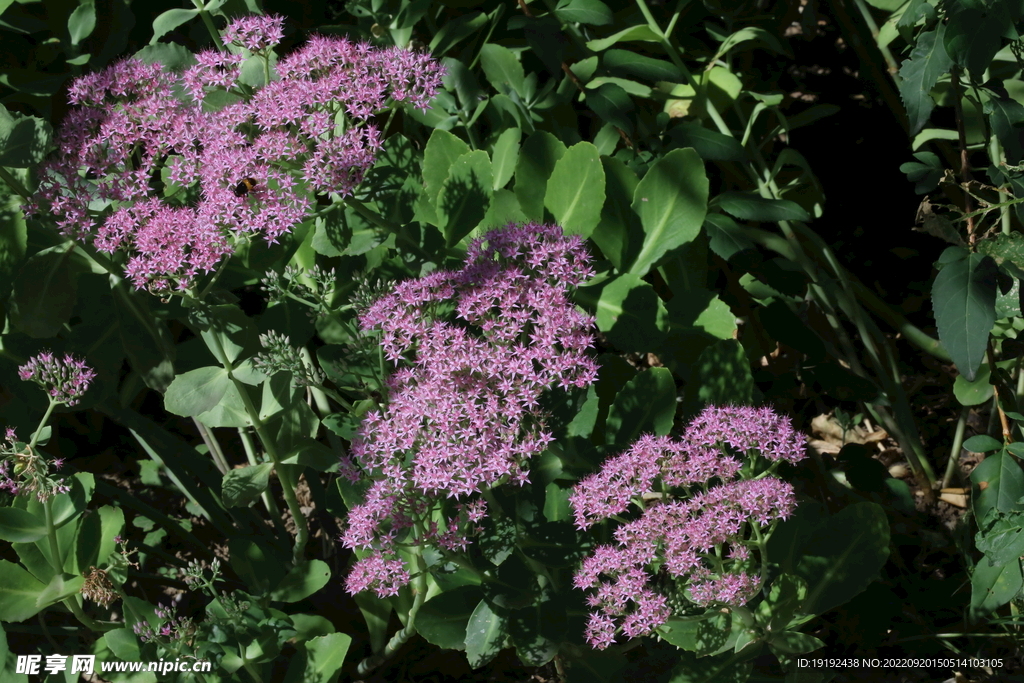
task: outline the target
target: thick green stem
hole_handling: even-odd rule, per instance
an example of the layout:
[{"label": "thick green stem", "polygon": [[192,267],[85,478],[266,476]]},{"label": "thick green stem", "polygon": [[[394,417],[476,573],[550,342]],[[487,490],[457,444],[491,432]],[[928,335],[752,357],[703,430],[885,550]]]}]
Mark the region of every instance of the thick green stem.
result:
[{"label": "thick green stem", "polygon": [[970,406],[963,406],[957,425],[949,458],[942,482],[942,488],[949,488],[954,474],[956,470],[956,466],[959,461],[967,420],[970,410]]},{"label": "thick green stem", "polygon": [[421,553],[421,547],[417,545],[412,548],[415,557],[417,573],[412,585],[414,600],[407,618],[405,627],[396,633],[381,652],[365,659],[358,665],[357,672],[359,676],[364,677],[396,654],[399,649],[417,632],[415,626],[415,618],[425,599],[428,588],[427,581],[427,569]]},{"label": "thick green stem", "polygon": [[[297,531],[293,551],[293,563],[298,564],[303,560],[305,547],[307,542],[309,533],[305,517],[302,512],[295,493],[295,485],[289,473],[282,469],[281,459],[277,451],[276,444],[267,432],[266,427],[250,399],[245,386],[242,382],[231,375],[231,379],[240,395],[247,414],[254,427],[267,454],[273,464],[282,488],[282,493],[289,510],[294,520]],[[229,362],[228,366],[229,376],[231,371]]]},{"label": "thick green stem", "polygon": [[45,428],[54,409],[58,404],[60,403],[51,399],[45,412],[28,445],[29,451],[34,453],[34,450]]}]

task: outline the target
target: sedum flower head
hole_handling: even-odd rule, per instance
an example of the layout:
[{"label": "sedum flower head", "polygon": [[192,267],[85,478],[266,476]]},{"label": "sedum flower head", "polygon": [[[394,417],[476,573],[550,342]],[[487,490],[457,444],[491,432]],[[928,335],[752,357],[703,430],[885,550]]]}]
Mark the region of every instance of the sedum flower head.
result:
[{"label": "sedum flower head", "polygon": [[620,632],[630,638],[651,633],[672,615],[667,598],[656,585],[685,586],[685,599],[691,605],[744,604],[760,589],[760,578],[752,569],[750,526],[761,528],[790,516],[796,504],[793,486],[773,476],[740,477],[745,471],[737,453],[747,458],[761,456],[772,462],[796,462],[804,457],[802,445],[789,420],[766,408],[708,407],[686,429],[682,438],[643,436],[625,452],[606,460],[600,471],[580,480],[569,497],[578,529],[585,529],[604,519],[622,515],[635,505],[641,514],[620,524],[613,533],[614,543],[599,546],[584,560],[573,581],[576,588],[592,591],[587,601],[593,610],[585,635],[592,647],[606,649]]},{"label": "sedum flower head", "polygon": [[[132,57],[73,81],[68,96],[73,107],[58,133],[56,153],[41,166],[39,189],[30,210],[53,215],[62,232],[106,252],[123,251],[129,255],[126,273],[136,287],[158,292],[188,288],[197,276],[209,271],[234,251],[237,242],[259,235],[272,244],[308,216],[316,194],[351,194],[362,181],[383,143],[372,117],[398,102],[425,108],[439,86],[444,67],[427,55],[393,48],[384,50],[338,37],[313,36],[305,45],[277,62],[277,78],[261,86],[241,85],[243,55],[210,50],[196,54],[194,65],[177,74]],[[241,17],[224,29],[224,42],[270,61],[269,51],[282,39],[281,17]],[[211,93],[230,93],[233,103],[224,106],[204,106]]]},{"label": "sedum flower head", "polygon": [[33,381],[45,389],[53,401],[71,406],[76,405],[96,375],[95,371],[88,367],[84,361],[67,354],[63,358],[59,358],[49,351],[45,351],[33,357],[25,364],[19,367],[19,377],[25,381]]},{"label": "sedum flower head", "polygon": [[[349,472],[361,470],[376,480],[363,504],[351,510],[343,542],[350,548],[382,548],[399,535],[437,498],[463,499],[501,482],[526,483],[530,460],[552,441],[539,406],[540,397],[552,387],[585,387],[595,381],[598,367],[586,352],[593,343],[593,319],[577,310],[569,296],[570,290],[592,274],[582,238],[563,235],[560,227],[529,224],[498,228],[469,246],[466,265],[459,271],[437,271],[418,279],[404,282],[369,306],[360,318],[364,330],[379,329],[384,355],[398,367],[389,379],[387,405],[366,415],[351,448],[354,462],[346,464]],[[464,548],[487,512],[478,500],[469,502],[446,520],[424,520],[425,540],[448,550]]]}]

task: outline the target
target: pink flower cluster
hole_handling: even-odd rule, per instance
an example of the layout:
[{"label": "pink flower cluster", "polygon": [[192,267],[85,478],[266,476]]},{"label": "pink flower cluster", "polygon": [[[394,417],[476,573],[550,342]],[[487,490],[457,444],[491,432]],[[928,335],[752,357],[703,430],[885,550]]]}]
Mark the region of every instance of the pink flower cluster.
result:
[{"label": "pink flower cluster", "polygon": [[570,498],[578,528],[585,529],[603,519],[624,514],[633,503],[641,504],[642,514],[632,521],[625,521],[614,532],[615,543],[599,546],[582,564],[573,581],[576,588],[595,591],[587,598],[593,610],[586,631],[587,642],[601,650],[612,643],[618,631],[630,638],[650,633],[672,616],[666,597],[657,592],[650,581],[659,572],[673,581],[688,583],[686,598],[695,605],[742,604],[754,596],[761,582],[756,574],[749,573],[751,540],[746,532],[748,525],[766,526],[791,514],[797,502],[791,485],[775,477],[737,478],[744,473],[752,474],[735,455],[724,451],[727,445],[747,458],[758,454],[773,462],[796,462],[805,457],[802,444],[790,421],[768,409],[710,406],[687,427],[682,439],[644,435],[627,451],[606,461],[600,471],[579,481]]},{"label": "pink flower cluster", "polygon": [[551,387],[586,387],[596,380],[597,366],[585,353],[593,344],[593,318],[578,311],[568,293],[592,274],[582,238],[564,235],[557,225],[507,225],[472,243],[463,270],[435,272],[417,280],[403,282],[368,308],[360,319],[364,329],[380,329],[385,357],[401,366],[389,379],[387,407],[367,414],[352,445],[353,461],[342,469],[356,474],[360,468],[375,480],[363,505],[351,509],[343,542],[348,547],[385,548],[403,531],[420,521],[420,539],[448,550],[463,549],[468,542],[464,529],[475,529],[486,513],[479,500],[465,504],[442,530],[424,518],[438,497],[463,498],[502,482],[526,483],[530,459],[544,450],[553,437],[545,429],[538,399]]},{"label": "pink flower cluster", "polygon": [[58,358],[50,351],[45,351],[30,359],[26,364],[19,367],[19,377],[24,381],[33,381],[45,389],[53,401],[71,406],[76,405],[96,375],[95,371],[88,367],[84,361],[67,354],[62,359]]},{"label": "pink flower cluster", "polygon": [[[73,106],[59,133],[57,153],[43,165],[33,213],[53,213],[62,232],[108,253],[121,249],[129,254],[126,272],[136,287],[159,291],[186,289],[201,271],[208,272],[234,249],[234,238],[261,234],[271,244],[305,218],[313,204],[313,193],[350,195],[374,161],[383,141],[370,117],[398,102],[425,108],[439,86],[444,67],[425,54],[353,43],[343,38],[314,36],[300,49],[282,58],[276,65],[277,79],[265,84],[241,84],[243,55],[210,50],[195,55],[196,64],[179,75],[132,57],[74,81],[69,92]],[[237,51],[244,47],[269,66],[269,52],[283,37],[281,17],[242,17],[226,27],[223,41]],[[207,102],[213,92],[227,92],[227,104]]]}]

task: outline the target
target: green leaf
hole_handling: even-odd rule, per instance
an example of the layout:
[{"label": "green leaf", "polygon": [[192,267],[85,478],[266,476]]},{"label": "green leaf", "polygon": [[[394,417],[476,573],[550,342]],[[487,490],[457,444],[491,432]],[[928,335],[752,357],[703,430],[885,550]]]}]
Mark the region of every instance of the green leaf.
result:
[{"label": "green leaf", "polygon": [[[245,409],[244,403],[240,391],[249,392],[249,387],[231,383],[218,404],[211,409],[199,414],[196,418],[204,425],[211,428],[227,427],[232,428],[243,428],[253,425]],[[253,400],[250,392],[250,399]]]},{"label": "green leaf", "polygon": [[673,645],[684,650],[696,653],[700,656],[707,656],[729,647],[730,641],[736,639],[730,613],[714,611],[703,615],[683,618],[673,617],[657,629],[659,637]]},{"label": "green leaf", "polygon": [[41,609],[74,595],[79,594],[84,583],[83,576],[75,576],[56,574],[51,579],[48,585],[38,595],[36,601],[36,605]]},{"label": "green leaf", "polygon": [[635,108],[633,100],[621,85],[609,82],[605,82],[596,88],[585,90],[585,97],[587,105],[604,120],[620,129],[628,135],[633,135],[634,125],[631,114]]},{"label": "green leaf", "polygon": [[521,130],[517,128],[511,128],[502,132],[495,143],[492,155],[492,177],[493,181],[492,188],[496,191],[504,187],[513,176],[518,161],[520,150]]},{"label": "green leaf", "polygon": [[487,153],[481,149],[461,156],[452,164],[447,178],[442,185],[439,192],[436,206],[438,221],[443,230],[448,247],[457,244],[483,220],[491,201],[492,189],[491,164]]},{"label": "green leaf", "polygon": [[131,628],[117,628],[103,634],[103,638],[104,642],[110,649],[118,659],[125,661],[139,661],[141,657],[139,645],[137,637]]},{"label": "green leaf", "polygon": [[312,595],[325,586],[332,576],[329,566],[323,561],[314,559],[294,566],[270,594],[271,600],[291,603],[300,601]]},{"label": "green leaf", "polygon": [[156,44],[162,36],[199,15],[199,9],[171,9],[162,13],[153,20],[153,36],[150,41],[150,44]]},{"label": "green leaf", "polygon": [[642,235],[639,223],[639,219],[630,206],[639,180],[636,173],[619,160],[611,157],[602,157],[601,161],[604,168],[606,183],[606,200],[601,212],[601,220],[591,235],[592,240],[597,244],[603,254],[619,271],[634,258],[640,247],[638,236]]},{"label": "green leaf", "polygon": [[716,61],[726,55],[730,50],[739,45],[752,42],[758,47],[766,48],[778,54],[789,55],[789,51],[783,46],[775,35],[762,28],[756,27],[744,27],[730,35],[721,43],[713,60]]},{"label": "green leaf", "polygon": [[742,220],[762,222],[797,221],[809,221],[811,216],[799,205],[789,200],[764,198],[751,192],[744,192],[728,191],[715,197],[715,204],[727,213]]},{"label": "green leaf", "polygon": [[221,490],[222,499],[226,507],[238,507],[251,505],[269,486],[269,478],[274,466],[271,462],[231,470],[224,475]]},{"label": "green leaf", "polygon": [[204,341],[213,354],[222,365],[235,362],[239,357],[253,353],[260,347],[257,330],[253,321],[235,304],[203,305],[189,309],[188,322]]},{"label": "green leaf", "polygon": [[516,167],[514,191],[522,210],[532,221],[544,221],[544,200],[547,184],[557,162],[566,152],[566,146],[553,135],[545,131],[536,131],[527,138],[522,147]]},{"label": "green leaf", "polygon": [[640,24],[620,31],[606,38],[588,41],[586,45],[589,50],[596,52],[600,52],[620,42],[639,41],[652,42],[656,42],[660,41],[660,37],[646,24]]},{"label": "green leaf", "polygon": [[29,543],[44,537],[47,533],[45,521],[33,514],[21,509],[12,507],[0,508],[0,539],[14,543]]},{"label": "green leaf", "polygon": [[467,658],[471,667],[479,668],[490,662],[501,651],[507,632],[507,618],[494,612],[486,600],[481,600],[474,609],[466,626],[465,647]]},{"label": "green leaf", "polygon": [[415,625],[417,630],[428,642],[444,649],[462,650],[466,648],[467,625],[482,597],[481,589],[477,586],[462,586],[436,596],[425,602],[416,616]]},{"label": "green leaf", "polygon": [[667,435],[671,429],[677,405],[676,400],[676,387],[671,373],[667,368],[654,367],[639,373],[620,390],[609,410],[607,421],[607,439],[610,444],[625,445],[630,443],[643,433],[653,433],[659,436]]},{"label": "green leaf", "polygon": [[[637,274],[627,273],[604,285],[596,303],[597,328],[607,334],[608,340],[620,350],[640,352],[650,350],[664,338],[667,322],[667,311],[651,285],[645,282]],[[590,293],[590,288],[583,288],[578,294],[578,299],[585,299]]]},{"label": "green leaf", "polygon": [[971,577],[971,616],[976,619],[1008,603],[1021,589],[1024,583],[1019,557],[1005,564],[993,566],[985,560],[978,562]]},{"label": "green leaf", "polygon": [[741,345],[734,339],[716,341],[702,351],[693,369],[691,380],[697,388],[697,402],[702,405],[723,405],[728,404],[749,405],[753,402],[754,384],[749,361]]},{"label": "green leaf", "polygon": [[115,537],[120,534],[124,526],[124,514],[121,508],[117,508],[106,505],[100,508],[93,513],[83,518],[80,524],[76,544],[78,567],[84,570],[91,566],[103,567],[107,565],[110,554],[116,550]]},{"label": "green leaf", "polygon": [[605,175],[597,148],[589,142],[581,142],[569,148],[556,163],[547,184],[544,204],[567,234],[577,234],[588,238],[600,221],[602,207],[605,202]]},{"label": "green leaf", "polygon": [[[984,113],[989,115],[992,128],[1007,157],[1007,162],[1011,164],[1018,164],[1024,154],[1020,136],[1021,132],[1020,126],[1024,119],[1024,106],[1012,99],[992,97],[984,105]],[[1020,232],[1011,234],[1020,236]]]},{"label": "green leaf", "polygon": [[949,71],[953,64],[944,44],[946,25],[940,21],[934,30],[923,33],[919,36],[909,59],[904,61],[900,69],[899,91],[907,110],[910,125],[909,130],[910,135],[916,135],[926,123],[934,105],[929,93],[941,76]]},{"label": "green leaf", "polygon": [[771,635],[768,641],[768,647],[777,654],[789,655],[798,654],[805,654],[824,647],[825,643],[812,635],[794,631],[785,631]]},{"label": "green leaf", "polygon": [[425,191],[424,198],[430,207],[435,207],[439,193],[443,184],[448,177],[450,167],[459,157],[470,152],[469,145],[447,131],[435,129],[431,134],[424,150],[422,169]]},{"label": "green leaf", "polygon": [[944,169],[942,162],[936,154],[929,152],[920,152],[913,155],[919,162],[906,162],[899,167],[901,172],[906,174],[909,181],[915,183],[915,194],[926,194],[936,188],[943,177]]},{"label": "green leaf", "polygon": [[18,565],[5,560],[0,560],[0,621],[19,622],[33,616],[41,610],[43,606],[37,604],[37,600],[46,588],[46,585],[34,578],[24,569]]},{"label": "green leaf", "polygon": [[85,0],[70,14],[68,21],[68,28],[72,45],[78,45],[83,40],[90,36],[95,28],[96,24],[96,11],[94,3],[90,0]]},{"label": "green leaf", "polygon": [[674,144],[679,147],[691,147],[699,154],[702,159],[712,161],[743,161],[746,157],[746,153],[739,141],[734,138],[704,127],[698,122],[687,121],[678,124],[669,129],[669,134]]},{"label": "green leaf", "polygon": [[380,598],[371,592],[365,591],[352,596],[363,616],[367,626],[372,651],[377,652],[381,651],[387,642],[388,632],[388,621],[393,608],[390,602],[386,599]]},{"label": "green leaf", "polygon": [[599,0],[560,0],[554,11],[555,15],[561,20],[567,22],[576,22],[596,26],[606,25],[613,22],[613,14],[607,5]]},{"label": "green leaf", "polygon": [[693,240],[699,232],[707,210],[708,190],[708,180],[701,160],[693,149],[677,149],[668,153],[653,166],[636,187],[632,208],[640,217],[645,236],[643,245],[629,272],[642,277],[670,250]]},{"label": "green leaf", "polygon": [[168,387],[164,397],[165,409],[170,413],[184,417],[194,417],[212,409],[219,404],[231,384],[228,374],[222,367],[208,366],[177,375]]},{"label": "green leaf", "polygon": [[986,457],[972,472],[970,476],[972,482],[979,490],[972,498],[972,505],[977,519],[984,519],[993,509],[1002,512],[1009,512],[1015,509],[1017,501],[1024,497],[1024,472],[1015,458],[1003,449]]},{"label": "green leaf", "polygon": [[968,69],[972,77],[980,81],[993,58],[1002,46],[1001,37],[1008,23],[999,13],[993,12],[986,13],[974,8],[966,8],[950,14],[944,38],[945,52],[959,66]]},{"label": "green leaf", "polygon": [[818,615],[847,602],[863,591],[875,579],[887,560],[889,551],[889,525],[883,508],[875,503],[862,502],[850,505],[828,519],[813,537],[805,542],[802,553],[792,573],[806,581],[808,589],[800,609],[803,614]]},{"label": "green leaf", "polygon": [[446,54],[450,49],[463,40],[487,25],[489,16],[479,11],[474,11],[467,14],[464,14],[444,23],[434,36],[429,45],[430,52],[438,56]]},{"label": "green leaf", "polygon": [[89,270],[81,263],[82,257],[74,252],[73,246],[62,244],[42,250],[31,257],[25,262],[15,279],[14,288],[10,301],[10,318],[13,325],[29,336],[35,338],[47,338],[55,336],[70,319],[77,302],[78,287],[77,282],[78,276]]},{"label": "green leaf", "polygon": [[1000,565],[1019,560],[1024,554],[1024,513],[1020,510],[1015,510],[1011,513],[1007,514],[995,512],[995,518],[988,523],[982,523],[983,528],[975,536],[976,548],[986,556],[985,561],[994,565]]},{"label": "green leaf", "polygon": [[682,80],[680,72],[670,61],[644,56],[631,51],[616,49],[609,49],[601,57],[601,64],[612,76],[642,78],[653,82],[662,81],[676,82]]},{"label": "green leaf", "polygon": [[1003,446],[1001,442],[987,435],[977,435],[968,439],[964,442],[962,447],[970,452],[979,453],[983,453],[1000,450]]},{"label": "green leaf", "polygon": [[[42,161],[50,147],[53,134],[50,124],[44,120],[36,117],[20,115],[13,115],[0,103],[0,166],[15,168],[28,168]],[[62,251],[67,249],[64,245],[59,245]]]},{"label": "green leaf", "polygon": [[487,43],[480,50],[479,54],[481,65],[488,80],[499,93],[507,95],[510,89],[521,96],[524,96],[524,69],[515,54],[507,48],[494,43]]},{"label": "green leaf", "polygon": [[330,683],[338,678],[338,674],[343,664],[351,643],[351,636],[341,633],[332,633],[312,638],[304,643],[306,658],[305,674],[302,679],[303,683]]},{"label": "green leaf", "polygon": [[997,266],[993,258],[975,253],[965,258],[948,263],[939,271],[932,289],[932,300],[940,341],[960,371],[968,381],[973,381],[984,358],[991,329],[995,319],[996,283]]}]

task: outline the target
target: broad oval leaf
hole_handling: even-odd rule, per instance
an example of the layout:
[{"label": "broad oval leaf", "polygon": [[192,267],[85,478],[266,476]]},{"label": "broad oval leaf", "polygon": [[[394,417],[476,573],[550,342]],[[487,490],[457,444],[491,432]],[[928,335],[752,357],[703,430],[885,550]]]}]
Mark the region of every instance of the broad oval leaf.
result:
[{"label": "broad oval leaf", "polygon": [[601,56],[601,62],[605,69],[614,76],[627,77],[638,77],[655,82],[660,81],[676,82],[682,80],[680,72],[670,61],[644,56],[631,51],[618,49],[609,49]]},{"label": "broad oval leaf", "polygon": [[150,43],[155,45],[162,36],[199,15],[199,9],[180,9],[176,8],[168,10],[157,16],[153,23],[153,34]]},{"label": "broad oval leaf", "polygon": [[43,593],[47,586],[35,578],[20,566],[6,560],[0,560],[0,621],[19,622],[33,616],[41,610],[43,606],[37,604],[37,600]]},{"label": "broad oval leaf", "polygon": [[492,188],[496,191],[504,187],[514,174],[520,151],[521,130],[517,128],[511,128],[502,132],[495,144],[492,155]]},{"label": "broad oval leaf", "polygon": [[550,210],[556,221],[569,234],[578,234],[588,238],[600,221],[602,208],[605,201],[605,175],[597,148],[589,142],[581,142],[569,148],[556,163],[548,182],[544,202],[546,208]]},{"label": "broad oval leaf", "polygon": [[507,618],[494,612],[486,600],[480,600],[473,612],[467,624],[465,641],[466,653],[470,666],[477,669],[487,664],[500,652],[507,634]]},{"label": "broad oval leaf", "polygon": [[226,507],[238,507],[250,505],[269,487],[269,478],[274,466],[271,462],[229,470],[224,476],[221,485],[221,496]]},{"label": "broad oval leaf", "polygon": [[209,366],[196,369],[177,376],[168,387],[164,397],[165,409],[170,413],[184,417],[195,417],[217,406],[227,391],[231,381],[225,369],[221,367]]},{"label": "broad oval leaf", "polygon": [[[667,326],[667,311],[652,286],[645,282],[637,274],[627,273],[604,285],[601,290],[600,297],[596,303],[596,314],[598,329],[607,334],[609,341],[621,350],[639,352],[649,350],[655,346],[663,339]],[[578,292],[579,299],[585,299],[589,293],[589,287]]]},{"label": "broad oval leaf", "polygon": [[484,150],[476,150],[460,157],[453,163],[438,195],[436,210],[439,224],[443,230],[448,246],[453,246],[458,243],[476,227],[484,218],[491,201],[492,191],[492,180],[490,159]]},{"label": "broad oval leaf", "polygon": [[522,210],[531,220],[544,221],[544,200],[548,180],[552,173],[558,160],[566,153],[566,146],[553,135],[545,131],[536,131],[527,138],[522,147],[516,167],[514,191]]},{"label": "broad oval leaf", "polygon": [[462,586],[436,596],[425,602],[416,616],[415,625],[417,630],[427,641],[444,649],[464,650],[466,646],[467,626],[472,615],[483,596],[481,589],[477,586]]},{"label": "broad oval leaf", "polygon": [[525,77],[523,67],[514,53],[506,47],[493,43],[487,43],[481,48],[479,53],[481,65],[487,78],[499,93],[506,94],[511,90],[522,96],[524,95],[524,83]]},{"label": "broad oval leaf", "polygon": [[629,272],[642,277],[670,250],[691,241],[698,235],[707,210],[709,185],[702,161],[693,148],[672,150],[652,167],[636,187],[632,207],[639,216],[645,233],[644,243]]},{"label": "broad oval leaf", "polygon": [[283,602],[297,602],[311,596],[325,586],[331,577],[331,571],[328,565],[323,561],[314,559],[294,566],[270,594],[272,600]]},{"label": "broad oval leaf", "polygon": [[608,443],[626,446],[642,433],[650,432],[660,436],[668,434],[671,429],[677,406],[675,382],[669,369],[662,367],[653,367],[636,375],[618,393],[610,408],[606,424],[607,426]]},{"label": "broad oval leaf", "polygon": [[940,341],[960,371],[968,381],[973,381],[984,358],[990,332],[995,319],[996,285],[997,266],[992,258],[981,254],[973,253],[966,258],[947,263],[938,273],[932,289],[932,300]]},{"label": "broad oval leaf", "polygon": [[646,24],[639,24],[634,26],[624,29],[606,38],[593,40],[586,43],[587,48],[595,52],[600,52],[620,42],[637,41],[656,42],[660,40],[660,36],[656,33]]},{"label": "broad oval leaf", "polygon": [[45,520],[33,514],[22,509],[11,507],[0,508],[0,539],[13,543],[29,543],[44,537],[47,533]]}]

